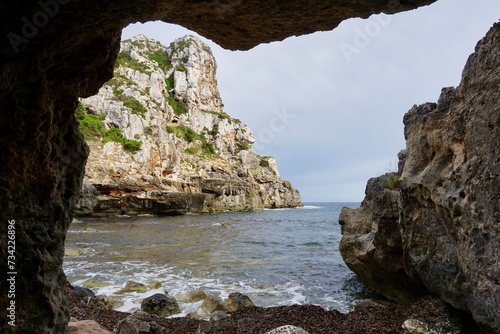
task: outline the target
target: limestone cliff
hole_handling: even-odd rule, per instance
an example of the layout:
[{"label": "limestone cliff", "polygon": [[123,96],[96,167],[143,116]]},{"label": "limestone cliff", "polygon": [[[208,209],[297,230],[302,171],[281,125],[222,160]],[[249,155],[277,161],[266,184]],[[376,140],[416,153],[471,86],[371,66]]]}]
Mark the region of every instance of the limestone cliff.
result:
[{"label": "limestone cliff", "polygon": [[168,48],[142,35],[122,42],[116,65],[114,78],[109,81],[100,89],[98,94],[82,100],[76,113],[90,149],[81,198],[77,209],[82,214],[123,214],[146,213],[175,214],[191,211],[205,211],[242,210],[300,206],[301,202],[299,192],[288,182],[280,178],[274,158],[255,155],[251,148],[254,138],[250,129],[240,121],[223,112],[223,104],[218,90],[216,76],[216,62],[209,47],[196,37],[188,36],[177,39]]},{"label": "limestone cliff", "polygon": [[[405,282],[422,283],[425,288],[456,308],[470,312],[476,321],[489,332],[500,332],[500,175],[500,23],[496,23],[483,39],[477,45],[475,51],[469,58],[463,72],[460,85],[456,88],[444,88],[437,103],[428,103],[414,107],[404,116],[406,148],[400,155],[400,169],[401,177],[397,184],[398,190],[387,203],[392,206],[398,201],[398,214],[390,214],[391,229],[380,229],[381,225],[389,226],[383,219],[388,209],[386,205],[372,205],[372,198],[382,198],[381,189],[375,190],[376,196],[372,194],[372,187],[367,187],[367,196],[361,208],[353,212],[348,209],[343,210],[341,217],[344,234],[341,250],[343,256],[353,270],[371,286],[390,297]],[[377,264],[378,254],[383,254],[392,252],[390,263]],[[392,287],[395,267],[402,276],[401,283]],[[398,240],[395,248],[375,240]],[[406,289],[406,295],[414,295],[421,292],[412,288]]]}]

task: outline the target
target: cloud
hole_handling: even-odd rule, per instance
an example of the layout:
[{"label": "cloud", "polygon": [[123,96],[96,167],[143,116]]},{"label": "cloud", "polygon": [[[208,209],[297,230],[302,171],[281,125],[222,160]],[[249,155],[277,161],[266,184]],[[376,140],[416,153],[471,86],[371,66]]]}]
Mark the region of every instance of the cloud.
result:
[{"label": "cloud", "polygon": [[[465,62],[477,42],[498,18],[500,4],[499,0],[482,0],[473,2],[464,0],[441,0],[434,4],[420,9],[391,16],[373,16],[365,20],[351,18],[332,31],[288,38],[284,41],[260,45],[249,51],[228,51],[205,39],[212,49],[218,63],[218,82],[226,112],[249,125],[258,139],[254,147],[258,153],[276,156],[281,175],[300,190],[304,201],[362,201],[366,181],[371,177],[381,174],[389,163],[395,161],[397,153],[405,146],[402,119],[412,105],[437,100],[442,87],[458,85]],[[167,45],[176,38],[191,32],[181,27],[160,22],[151,22],[146,24],[134,24],[124,29],[122,37],[127,38],[142,33]],[[296,116],[285,123],[278,123],[275,119],[280,111]]]}]

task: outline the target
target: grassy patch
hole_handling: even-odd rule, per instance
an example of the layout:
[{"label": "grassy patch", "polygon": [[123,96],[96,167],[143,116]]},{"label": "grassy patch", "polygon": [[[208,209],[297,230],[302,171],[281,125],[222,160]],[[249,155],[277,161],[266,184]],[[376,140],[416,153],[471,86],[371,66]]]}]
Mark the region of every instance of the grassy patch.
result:
[{"label": "grassy patch", "polygon": [[166,80],[165,78],[165,82],[167,90],[170,90],[174,88],[174,74],[172,73]]},{"label": "grassy patch", "polygon": [[121,143],[125,149],[134,153],[140,150],[141,144],[139,141],[126,139],[119,128],[113,127],[108,130],[107,131],[103,121],[105,117],[105,114],[100,115],[86,114],[85,109],[81,103],[79,103],[75,111],[76,117],[79,123],[80,130],[87,141],[94,141],[100,139],[102,139],[103,144],[111,141]]},{"label": "grassy patch", "polygon": [[[199,146],[201,145],[202,150],[207,153],[214,154],[216,153],[214,145],[210,142],[206,140],[206,138],[189,127],[180,125],[182,126],[167,126],[166,128],[167,132],[175,134],[178,138],[183,139],[191,143],[193,143]],[[194,154],[194,148],[188,148],[191,153],[189,154]],[[199,143],[196,142],[201,142]]]},{"label": "grassy patch", "polygon": [[102,143],[106,143],[111,141],[121,143],[124,148],[125,149],[133,153],[139,151],[141,147],[141,143],[139,141],[126,139],[120,129],[115,127],[111,127],[107,132],[105,137],[103,138]]},{"label": "grassy patch", "polygon": [[240,153],[238,152],[245,150],[249,150],[250,148],[250,144],[248,142],[244,141],[240,142],[237,142],[236,147],[236,153]]},{"label": "grassy patch", "polygon": [[195,144],[196,145],[192,145],[185,149],[184,152],[188,154],[193,155],[197,154],[201,149],[201,147],[199,145]]},{"label": "grassy patch", "polygon": [[383,176],[382,175],[381,182],[382,187],[391,190],[396,190],[398,186],[398,182],[400,178],[400,175],[394,173],[392,174],[387,174]]},{"label": "grassy patch", "polygon": [[260,161],[259,160],[259,165],[262,167],[269,167],[269,159],[272,157],[268,156],[256,156],[258,157]]},{"label": "grassy patch", "polygon": [[170,58],[168,54],[165,50],[157,50],[149,55],[150,59],[151,59],[159,64],[158,65],[161,69],[166,70],[173,68]]},{"label": "grassy patch", "polygon": [[106,129],[103,120],[106,116],[102,115],[86,114],[85,109],[81,103],[79,103],[75,112],[77,120],[78,120],[81,133],[83,134],[85,140],[90,141],[94,141],[103,137],[106,133]]},{"label": "grassy patch", "polygon": [[137,100],[131,97],[127,97],[123,100],[123,104],[127,107],[131,109],[133,114],[139,114],[143,116],[146,112],[147,111],[145,107]]},{"label": "grassy patch", "polygon": [[121,66],[131,68],[138,71],[146,73],[150,73],[151,69],[150,68],[147,64],[140,62],[132,57],[129,53],[125,51],[122,51],[118,53],[118,54],[115,65],[117,64]]},{"label": "grassy patch", "polygon": [[175,115],[180,116],[180,115],[188,113],[188,108],[185,102],[181,100],[176,99],[172,96],[168,96],[167,99],[168,104],[173,108]]},{"label": "grassy patch", "polygon": [[186,67],[183,65],[177,65],[176,67],[176,71],[185,72],[187,71]]}]

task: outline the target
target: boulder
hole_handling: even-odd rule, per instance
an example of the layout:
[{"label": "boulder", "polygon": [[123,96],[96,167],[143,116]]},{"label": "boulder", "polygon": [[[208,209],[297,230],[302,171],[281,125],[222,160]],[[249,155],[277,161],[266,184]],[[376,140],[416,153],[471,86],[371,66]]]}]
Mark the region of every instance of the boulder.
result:
[{"label": "boulder", "polygon": [[124,305],[124,302],[119,298],[115,296],[111,296],[99,295],[94,298],[89,299],[88,304],[90,306],[94,308],[107,309],[113,309],[118,308]]},{"label": "boulder", "polygon": [[308,332],[303,329],[302,328],[290,325],[284,325],[286,326],[281,326],[277,328],[267,332],[264,334],[309,334],[309,332]]},{"label": "boulder", "polygon": [[81,297],[86,299],[89,298],[95,298],[96,296],[94,292],[90,289],[86,287],[74,286],[73,287],[74,289],[77,294]]},{"label": "boulder", "polygon": [[114,334],[168,334],[164,327],[161,326],[157,323],[158,317],[141,311],[135,313],[124,319],[119,322],[114,329]]},{"label": "boulder", "polygon": [[[197,329],[196,334],[213,334],[228,327],[232,325],[231,321],[227,318],[223,318],[223,319],[216,321],[206,321],[199,324]],[[220,311],[215,311],[218,312]]]},{"label": "boulder", "polygon": [[158,293],[144,299],[141,304],[141,310],[147,313],[157,315],[161,317],[169,316],[180,313],[180,309],[176,299],[167,295]]},{"label": "boulder", "polygon": [[419,279],[408,274],[405,265],[399,222],[400,211],[399,206],[400,195],[397,186],[389,187],[393,182],[388,180],[395,180],[400,176],[396,173],[388,173],[379,177],[373,178],[368,181],[365,192],[365,197],[359,209],[342,208],[339,218],[339,222],[342,226],[342,237],[339,248],[342,256],[347,265],[358,277],[364,283],[377,292],[392,300],[399,302],[410,302],[427,293]]},{"label": "boulder", "polygon": [[187,303],[191,303],[196,302],[202,300],[204,300],[207,296],[205,292],[198,290],[192,290],[194,291],[189,291],[183,294],[176,296],[176,299],[181,302]]},{"label": "boulder", "polygon": [[218,311],[213,312],[210,317],[209,321],[219,321],[226,318],[230,317],[231,316],[227,313],[223,311],[218,310]]},{"label": "boulder", "polygon": [[153,282],[147,285],[147,287],[151,289],[158,289],[162,287],[162,284],[159,282]]},{"label": "boulder", "polygon": [[112,334],[111,332],[105,329],[101,326],[95,321],[91,320],[86,320],[78,321],[77,319],[71,318],[71,319],[68,325],[68,329],[67,334]]},{"label": "boulder", "polygon": [[108,282],[103,282],[94,280],[92,279],[91,279],[84,281],[82,285],[87,288],[94,288],[110,286],[112,284]]},{"label": "boulder", "polygon": [[462,330],[459,321],[458,323],[449,318],[445,318],[435,323],[430,323],[424,320],[418,319],[409,319],[405,321],[402,325],[405,334],[461,334]]},{"label": "boulder", "polygon": [[116,292],[118,294],[126,293],[131,292],[146,292],[148,289],[144,284],[135,282],[133,281],[127,281],[124,287]]},{"label": "boulder", "polygon": [[202,304],[199,308],[204,311],[209,315],[215,312],[216,311],[225,311],[225,304],[223,300],[219,297],[211,295],[207,295]]},{"label": "boulder", "polygon": [[226,312],[231,313],[233,313],[239,310],[250,307],[254,307],[255,305],[254,304],[249,297],[243,294],[236,292],[229,294],[225,307]]}]

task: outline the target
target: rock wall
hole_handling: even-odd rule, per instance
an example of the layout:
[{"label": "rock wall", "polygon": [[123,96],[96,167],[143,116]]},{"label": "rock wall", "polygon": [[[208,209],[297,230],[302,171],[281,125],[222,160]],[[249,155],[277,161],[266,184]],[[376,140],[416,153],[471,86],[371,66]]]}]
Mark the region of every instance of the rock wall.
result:
[{"label": "rock wall", "polygon": [[400,210],[399,205],[400,196],[399,188],[396,184],[400,174],[394,173],[388,173],[379,177],[373,178],[368,181],[365,193],[366,195],[359,209],[343,208],[339,217],[339,222],[342,226],[343,237],[339,246],[340,252],[345,262],[351,270],[355,272],[359,279],[371,288],[392,300],[403,303],[409,303],[428,293],[418,278],[408,273],[403,256],[403,247],[399,223]]},{"label": "rock wall", "polygon": [[165,214],[178,214],[188,212],[210,212],[230,210],[245,210],[302,206],[299,192],[288,182],[280,178],[274,158],[256,155],[250,147],[255,140],[250,129],[240,121],[224,113],[216,78],[217,65],[209,47],[196,37],[188,36],[175,40],[168,48],[142,35],[122,42],[113,79],[104,84],[97,95],[83,99],[76,113],[90,149],[81,198],[77,206],[77,214],[133,214],[142,213]]},{"label": "rock wall", "polygon": [[[385,231],[375,228],[381,225],[388,209],[386,205],[373,205],[370,197],[383,198],[384,194],[373,195],[369,190],[362,207],[354,213],[348,209],[343,210],[341,218],[344,225],[343,255],[347,262],[359,261],[367,265],[350,266],[361,278],[370,281],[369,285],[383,293],[394,283],[391,279],[383,280],[372,279],[370,275],[379,278],[387,274],[391,277],[391,268],[380,269],[374,256],[365,257],[363,253],[356,253],[357,243],[371,235],[372,239],[389,238],[398,232],[401,239],[401,249],[396,249],[395,258],[401,264],[406,276],[416,282],[420,281],[426,289],[454,307],[471,313],[475,320],[488,331],[494,333],[500,332],[500,221],[500,23],[496,23],[482,40],[477,45],[475,51],[469,58],[463,72],[460,85],[456,88],[444,88],[437,103],[428,103],[414,107],[404,116],[406,151],[401,156],[401,177],[399,181],[399,219],[396,225],[396,215],[392,215],[392,229]],[[391,252],[391,246],[367,242],[372,252]]]},{"label": "rock wall", "polygon": [[[0,324],[1,333],[64,333],[69,319],[62,293],[65,278],[61,268],[65,234],[72,218],[81,187],[88,149],[78,129],[74,114],[78,98],[96,94],[100,87],[112,77],[114,61],[119,51],[121,29],[130,23],[158,20],[180,24],[207,36],[226,48],[247,49],[260,43],[283,39],[289,36],[336,28],[341,21],[353,17],[364,17],[381,12],[394,13],[430,4],[433,0],[375,2],[367,0],[352,2],[326,2],[319,0],[301,1],[297,0],[275,3],[261,0],[224,2],[218,0],[196,1],[137,1],[57,0],[51,1],[28,0],[20,2],[1,2],[0,7],[0,83],[0,142],[2,162],[0,166],[0,228],[6,232],[9,220],[16,219],[16,259],[24,259],[16,263],[17,276],[16,287],[22,294],[16,295],[16,328],[4,323]],[[11,300],[3,292],[0,296],[0,304],[4,310]],[[7,257],[7,248],[1,247],[0,254],[4,264]],[[9,284],[5,280],[0,283],[1,291],[9,291]],[[1,245],[7,244],[7,233],[0,233]]]}]

